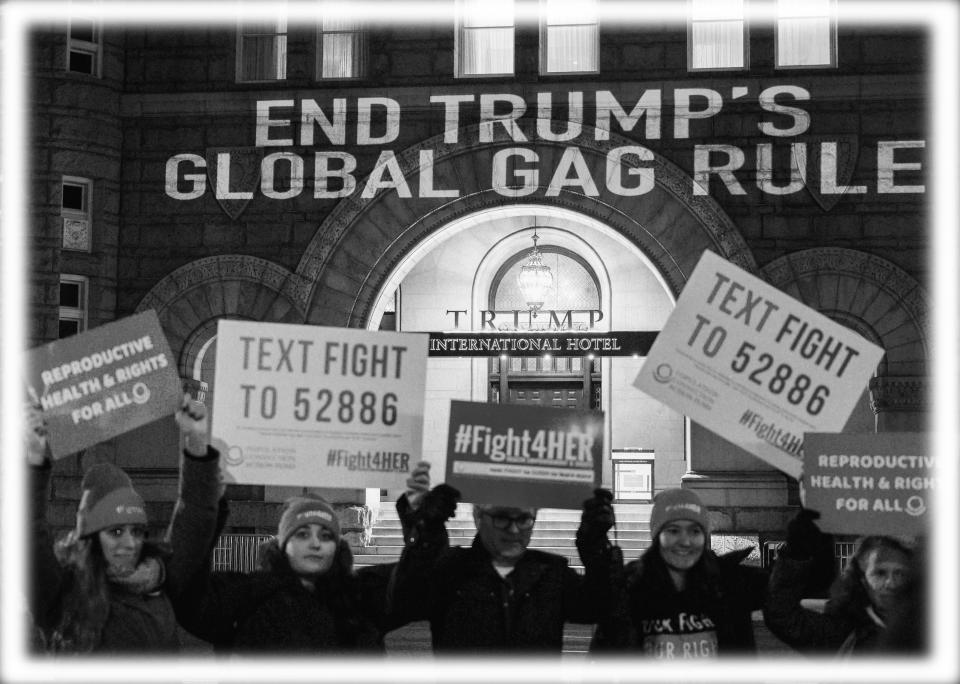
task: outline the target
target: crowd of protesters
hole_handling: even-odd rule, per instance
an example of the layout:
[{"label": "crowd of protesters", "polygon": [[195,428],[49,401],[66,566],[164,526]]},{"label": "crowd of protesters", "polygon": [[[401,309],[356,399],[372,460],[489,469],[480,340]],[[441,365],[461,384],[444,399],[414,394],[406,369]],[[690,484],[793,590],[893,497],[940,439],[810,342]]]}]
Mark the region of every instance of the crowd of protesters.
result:
[{"label": "crowd of protesters", "polygon": [[412,621],[429,620],[433,650],[439,653],[561,653],[566,622],[596,624],[590,650],[596,659],[611,654],[657,659],[691,659],[756,653],[753,614],[759,610],[772,633],[798,652],[826,656],[922,654],[925,650],[923,560],[917,546],[892,537],[872,536],[860,540],[843,573],[833,581],[823,611],[806,608],[801,600],[830,580],[834,564],[832,539],[817,528],[815,513],[802,509],[786,528],[786,540],[770,573],[743,563],[750,549],[719,555],[710,550],[710,513],[692,490],[668,489],[655,496],[650,521],[652,544],[640,557],[625,564],[621,550],[607,538],[616,523],[611,493],[600,488],[584,504],[575,542],[585,571],[579,574],[562,556],[529,548],[538,510],[510,502],[475,504],[472,511],[477,533],[470,547],[450,547],[446,524],[455,513],[461,494],[444,483],[430,488],[430,463],[417,464],[397,505],[405,540],[399,562],[357,569],[333,506],[311,493],[287,500],[274,537],[261,549],[260,569],[248,573],[211,571],[211,553],[230,511],[218,476],[219,454],[208,442],[206,409],[186,396],[175,417],[182,436],[179,495],[163,542],[148,540],[146,506],[126,473],[110,463],[97,463],[84,474],[75,528],[53,541],[45,515],[52,468],[43,413],[37,404],[28,404],[24,446],[29,466],[31,575],[29,602],[35,650],[51,653],[159,653],[179,650],[179,627],[211,644],[216,654],[294,653],[304,655],[384,652],[385,634]]}]

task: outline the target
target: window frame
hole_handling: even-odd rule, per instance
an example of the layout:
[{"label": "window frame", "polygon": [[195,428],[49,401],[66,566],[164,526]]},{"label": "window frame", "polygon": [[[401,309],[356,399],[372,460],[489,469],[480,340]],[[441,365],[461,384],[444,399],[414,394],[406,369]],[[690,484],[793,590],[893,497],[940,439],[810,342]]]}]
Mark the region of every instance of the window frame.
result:
[{"label": "window frame", "polygon": [[58,339],[66,339],[59,334],[59,323],[63,321],[74,321],[78,323],[78,328],[75,334],[79,334],[88,329],[89,297],[89,277],[72,274],[60,274],[59,283],[61,287],[66,284],[73,284],[79,287],[78,307],[71,307],[62,305],[58,288]]},{"label": "window frame", "polygon": [[[77,252],[91,252],[93,243],[93,218],[92,214],[93,198],[93,188],[94,184],[92,179],[75,176],[62,176],[60,188],[61,199],[60,210],[61,232],[61,249]],[[84,220],[87,224],[87,243],[84,248],[66,247],[63,243],[63,233],[65,221],[69,219]],[[64,206],[64,189],[68,186],[81,188],[83,201],[81,209],[68,208]]]},{"label": "window frame", "polygon": [[[464,26],[464,0],[456,0],[455,11],[455,35],[454,58],[454,78],[463,79],[504,78],[515,77],[517,72],[516,63],[517,58],[516,45],[516,0],[511,0],[511,5],[514,11],[514,18],[510,27],[511,33],[512,60],[510,72],[493,72],[470,74],[463,73],[464,31],[468,28]],[[484,26],[480,27],[471,27],[471,30],[497,28],[507,28],[504,26]]]},{"label": "window frame", "polygon": [[[363,26],[349,30],[338,29],[330,30],[325,30],[323,24],[322,16],[317,26],[316,43],[315,80],[319,82],[342,82],[366,79],[369,59],[367,28]],[[336,35],[354,34],[356,41],[355,45],[358,55],[357,73],[350,76],[339,77],[323,75],[323,45],[324,37],[331,34]]]},{"label": "window frame", "polygon": [[[73,74],[79,74],[102,79],[103,27],[102,22],[94,18],[88,18],[69,16],[66,33],[67,43],[65,55],[65,72]],[[73,37],[73,28],[75,19],[81,19],[90,20],[92,27],[92,41],[81,40]],[[92,72],[71,69],[71,56],[75,53],[92,55]]]},{"label": "window frame", "polygon": [[[280,83],[287,80],[288,60],[288,51],[289,23],[285,14],[280,14],[276,20],[277,27],[272,34],[257,32],[245,33],[245,26],[253,22],[238,20],[236,34],[236,59],[235,66],[236,82],[245,84],[264,83]],[[282,75],[274,78],[243,78],[243,53],[244,39],[249,36],[267,36],[272,35],[276,41],[281,35],[283,39],[282,60]],[[273,67],[278,74],[281,70],[279,63],[273,63]],[[281,55],[281,51],[277,48],[277,54]]]},{"label": "window frame", "polygon": [[[540,0],[539,43],[539,72],[541,76],[589,75],[600,73],[600,18],[598,13],[595,22],[588,24],[581,23],[549,24],[547,12],[547,0]],[[549,46],[548,42],[549,30],[550,26],[593,26],[595,30],[593,47],[594,51],[594,61],[597,68],[590,70],[560,71],[549,71],[548,63]],[[595,7],[600,3],[595,2]]]},{"label": "window frame", "polygon": [[[693,0],[688,0],[687,21],[687,48],[686,52],[687,62],[687,72],[691,73],[735,71],[748,71],[750,67],[750,29],[749,14],[746,10],[747,0],[743,0],[744,8],[741,18],[737,19],[693,19]],[[742,25],[742,66],[699,67],[693,66],[693,27],[695,23],[715,23],[740,21]]]},{"label": "window frame", "polygon": [[[838,45],[837,34],[838,28],[836,0],[829,0],[829,8],[827,16],[830,24],[828,33],[830,60],[828,64],[790,64],[784,65],[780,63],[779,49],[780,33],[780,23],[783,18],[780,15],[780,3],[777,1],[777,11],[774,23],[773,50],[774,66],[775,70],[821,69],[836,69],[838,65]],[[786,17],[786,19],[792,19],[798,17]]]}]

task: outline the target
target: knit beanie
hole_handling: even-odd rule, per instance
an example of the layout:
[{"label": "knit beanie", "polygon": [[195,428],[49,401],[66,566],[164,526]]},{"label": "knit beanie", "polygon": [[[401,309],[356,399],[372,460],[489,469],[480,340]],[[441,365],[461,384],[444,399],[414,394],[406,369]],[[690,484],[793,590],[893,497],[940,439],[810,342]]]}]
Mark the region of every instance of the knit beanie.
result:
[{"label": "knit beanie", "polygon": [[78,537],[86,536],[109,527],[131,524],[147,525],[147,517],[143,500],[135,490],[129,477],[119,468],[109,463],[99,463],[90,468],[83,478],[81,499],[76,516],[76,532]]},{"label": "knit beanie", "polygon": [[654,499],[650,522],[650,526],[652,537],[656,538],[663,526],[670,522],[678,520],[686,520],[698,523],[701,527],[705,535],[709,534],[709,520],[708,511],[695,493],[690,490],[676,488],[662,491]]},{"label": "knit beanie", "polygon": [[335,541],[339,543],[341,531],[338,518],[331,505],[321,497],[313,495],[305,495],[288,499],[285,504],[278,528],[277,537],[281,551],[290,537],[299,527],[313,523],[323,526],[333,534]]}]

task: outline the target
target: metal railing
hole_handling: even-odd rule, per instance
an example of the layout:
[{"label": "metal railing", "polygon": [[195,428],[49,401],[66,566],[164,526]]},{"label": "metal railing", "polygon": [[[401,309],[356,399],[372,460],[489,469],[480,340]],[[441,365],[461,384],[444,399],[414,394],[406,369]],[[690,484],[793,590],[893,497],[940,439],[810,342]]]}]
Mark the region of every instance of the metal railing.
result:
[{"label": "metal railing", "polygon": [[[855,542],[835,542],[834,547],[834,555],[837,566],[837,575],[841,574],[854,554],[855,550]],[[770,568],[775,560],[779,550],[785,542],[780,540],[766,541],[761,548],[761,566],[764,568]]]},{"label": "metal railing", "polygon": [[259,534],[224,534],[219,537],[217,545],[213,550],[211,567],[213,571],[227,570],[232,571],[247,572],[257,569],[260,544],[270,539],[273,535]]}]

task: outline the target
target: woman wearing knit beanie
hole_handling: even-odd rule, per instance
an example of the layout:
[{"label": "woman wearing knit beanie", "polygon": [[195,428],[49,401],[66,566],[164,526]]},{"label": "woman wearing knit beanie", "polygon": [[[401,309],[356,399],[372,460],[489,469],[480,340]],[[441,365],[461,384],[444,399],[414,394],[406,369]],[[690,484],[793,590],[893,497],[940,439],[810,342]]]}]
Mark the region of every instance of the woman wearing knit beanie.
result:
[{"label": "woman wearing knit beanie", "polygon": [[617,589],[622,595],[612,612],[599,622],[592,646],[593,651],[618,650],[641,653],[648,657],[665,660],[710,658],[720,655],[741,655],[756,651],[751,612],[762,608],[767,577],[761,569],[739,565],[750,549],[717,557],[709,548],[709,511],[691,490],[669,489],[655,496],[650,524],[652,543],[642,556],[626,566],[623,583]]},{"label": "woman wearing knit beanie", "polygon": [[207,546],[203,531],[215,525],[218,486],[218,453],[207,445],[206,409],[186,396],[175,417],[186,445],[182,461],[180,492],[164,545],[147,540],[147,517],[144,502],[124,472],[110,463],[95,464],[84,475],[74,529],[53,545],[46,517],[47,492],[53,469],[49,459],[44,417],[38,404],[28,404],[24,445],[30,467],[32,503],[32,563],[31,610],[41,646],[50,652],[87,653],[176,651],[180,648],[173,608],[189,578],[196,574]]},{"label": "woman wearing knit beanie", "polygon": [[[177,615],[182,626],[198,637],[211,643],[217,653],[248,654],[294,653],[302,655],[334,654],[355,651],[383,652],[383,635],[388,627],[385,616],[386,590],[391,565],[375,566],[355,571],[350,546],[341,536],[339,520],[332,506],[320,496],[306,494],[288,499],[283,506],[276,535],[260,548],[260,569],[250,572],[211,571],[209,559],[193,582]],[[226,500],[222,498],[220,523],[224,525],[227,515]],[[210,541],[212,548],[216,532]]]}]

